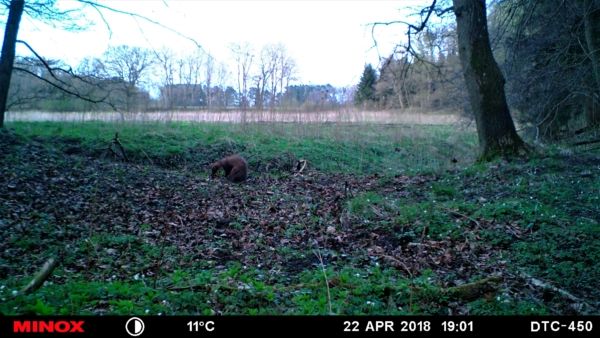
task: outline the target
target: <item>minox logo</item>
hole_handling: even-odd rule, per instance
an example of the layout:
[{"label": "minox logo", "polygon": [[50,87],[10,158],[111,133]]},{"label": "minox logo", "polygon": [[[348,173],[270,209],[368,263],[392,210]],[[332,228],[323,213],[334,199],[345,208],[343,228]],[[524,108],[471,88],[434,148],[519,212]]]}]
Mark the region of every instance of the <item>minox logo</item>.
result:
[{"label": "minox logo", "polygon": [[22,320],[24,321],[15,320],[13,323],[13,333],[85,333],[83,326],[85,322],[83,321],[57,320],[59,321],[49,320]]}]

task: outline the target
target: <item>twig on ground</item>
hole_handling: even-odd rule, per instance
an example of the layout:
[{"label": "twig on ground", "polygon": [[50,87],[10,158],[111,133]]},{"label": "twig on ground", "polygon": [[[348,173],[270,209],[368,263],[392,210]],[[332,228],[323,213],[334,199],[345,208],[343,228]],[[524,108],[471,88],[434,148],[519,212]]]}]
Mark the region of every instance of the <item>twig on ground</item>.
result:
[{"label": "twig on ground", "polygon": [[140,149],[142,153],[143,153],[150,163],[151,165],[155,165],[154,164],[152,160],[146,152],[142,149]]},{"label": "twig on ground", "polygon": [[402,267],[408,274],[411,279],[413,278],[413,275],[409,268],[401,261],[394,257],[389,255],[383,254],[380,255],[380,256],[387,259],[392,261]]},{"label": "twig on ground", "polygon": [[306,167],[307,165],[307,161],[305,160],[299,160],[296,167],[296,171],[295,175],[297,175],[301,174]]},{"label": "twig on ground", "polygon": [[319,249],[318,248],[313,251],[313,252],[318,259],[319,259],[323,274],[325,281],[326,288],[327,292],[328,306],[329,310],[329,314],[333,315],[332,307],[330,290],[329,285],[329,281],[326,272],[322,256]]},{"label": "twig on ground", "polygon": [[443,209],[456,216],[462,217],[467,219],[474,223],[479,229],[480,227],[480,223],[476,220],[473,218],[469,216],[453,210],[446,208]]}]

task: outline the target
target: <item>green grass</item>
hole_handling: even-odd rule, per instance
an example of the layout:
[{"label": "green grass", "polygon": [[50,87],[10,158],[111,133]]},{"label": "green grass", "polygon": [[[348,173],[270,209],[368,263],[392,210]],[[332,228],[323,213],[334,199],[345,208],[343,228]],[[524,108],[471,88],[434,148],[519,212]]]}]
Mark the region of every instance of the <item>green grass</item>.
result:
[{"label": "green grass", "polygon": [[[65,284],[49,283],[35,294],[14,297],[10,295],[11,280],[0,293],[3,304],[1,308],[4,314],[69,315],[77,314],[84,315],[107,313],[122,315],[140,314],[155,315],[174,315],[184,313],[211,315],[217,312],[226,315],[286,314],[323,315],[329,314],[329,303],[332,313],[347,315],[382,314],[398,315],[431,314],[447,314],[444,305],[447,301],[441,288],[435,284],[431,270],[411,280],[399,277],[395,270],[373,267],[366,270],[347,267],[335,272],[332,268],[327,271],[330,283],[330,299],[327,294],[322,271],[317,269],[302,273],[296,284],[286,285],[282,283],[265,280],[265,271],[246,269],[234,263],[222,272],[204,271],[193,275],[189,272],[176,271],[169,276],[172,281],[173,290],[157,289],[150,286],[145,280],[127,282],[119,281],[100,282],[74,279]],[[526,314],[530,312],[539,313],[523,302],[510,305],[494,302],[473,303],[476,313],[496,313],[501,312]],[[62,278],[67,273],[59,271],[54,274]]]},{"label": "green grass", "polygon": [[149,157],[159,164],[175,157],[178,163],[194,161],[204,163],[213,160],[224,152],[241,152],[253,164],[268,162],[292,153],[295,158],[307,159],[312,166],[322,171],[367,174],[394,175],[404,173],[438,172],[456,166],[451,163],[452,158],[459,159],[459,166],[467,166],[475,158],[476,136],[473,132],[466,130],[456,133],[451,126],[407,126],[385,125],[325,124],[296,125],[288,123],[239,125],[235,124],[179,123],[107,123],[103,122],[71,123],[43,122],[36,123],[12,122],[7,127],[28,138],[34,137],[73,140],[81,143],[83,148],[101,150],[107,147],[116,132],[129,155],[141,163]]},{"label": "green grass", "polygon": [[[476,134],[471,130],[458,130],[452,126],[328,125],[266,124],[237,125],[189,123],[9,123],[8,126],[21,140],[5,146],[0,163],[0,232],[0,314],[349,314],[477,314],[481,315],[572,314],[574,304],[559,293],[530,285],[527,275],[575,295],[586,303],[580,313],[598,314],[600,269],[600,155],[594,152],[564,157],[551,148],[531,159],[476,164]],[[206,164],[229,152],[241,152],[250,162],[252,180],[239,186],[206,179]],[[60,264],[43,287],[28,296],[17,293],[49,256],[60,257]],[[474,298],[458,296],[448,290],[493,276],[501,278],[492,292],[482,291]],[[102,153],[117,131],[133,164],[125,164]],[[308,159],[308,171],[298,177],[291,174],[295,159]]]}]

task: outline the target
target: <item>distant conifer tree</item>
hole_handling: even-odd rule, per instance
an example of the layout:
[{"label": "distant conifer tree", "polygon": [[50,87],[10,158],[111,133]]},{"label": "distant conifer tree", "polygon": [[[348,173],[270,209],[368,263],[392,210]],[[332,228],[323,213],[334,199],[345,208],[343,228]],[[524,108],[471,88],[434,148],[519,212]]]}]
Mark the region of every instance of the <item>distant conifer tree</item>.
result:
[{"label": "distant conifer tree", "polygon": [[377,75],[375,70],[370,64],[366,64],[359,83],[357,89],[355,97],[355,104],[359,105],[370,102],[374,102],[376,99],[375,89],[375,85],[377,81]]}]

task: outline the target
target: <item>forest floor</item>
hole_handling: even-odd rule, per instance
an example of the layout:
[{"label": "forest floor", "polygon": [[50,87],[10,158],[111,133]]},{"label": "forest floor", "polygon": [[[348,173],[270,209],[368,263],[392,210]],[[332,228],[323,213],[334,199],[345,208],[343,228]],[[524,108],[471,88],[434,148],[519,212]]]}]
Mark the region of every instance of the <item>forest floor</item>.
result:
[{"label": "forest floor", "polygon": [[[600,153],[546,147],[528,159],[474,164],[475,133],[450,127],[373,126],[368,128],[321,126],[318,131],[269,126],[240,130],[222,125],[188,124],[118,125],[107,123],[69,124],[19,122],[0,133],[0,314],[445,314],[600,314]],[[233,151],[248,157],[251,176],[240,185],[208,177],[207,164]],[[41,289],[25,295],[19,292],[50,257],[60,261]],[[117,130],[126,156],[111,140]],[[298,159],[307,159],[307,167],[298,173]]]}]

